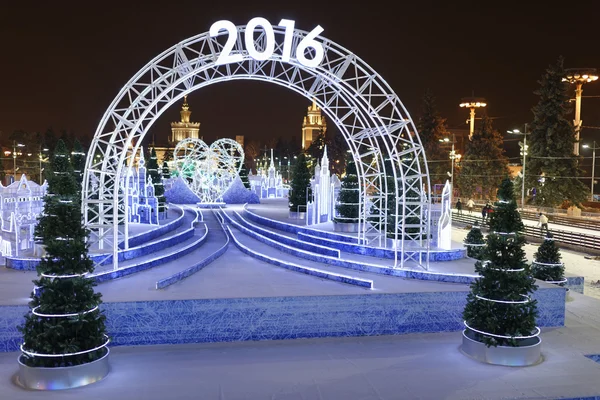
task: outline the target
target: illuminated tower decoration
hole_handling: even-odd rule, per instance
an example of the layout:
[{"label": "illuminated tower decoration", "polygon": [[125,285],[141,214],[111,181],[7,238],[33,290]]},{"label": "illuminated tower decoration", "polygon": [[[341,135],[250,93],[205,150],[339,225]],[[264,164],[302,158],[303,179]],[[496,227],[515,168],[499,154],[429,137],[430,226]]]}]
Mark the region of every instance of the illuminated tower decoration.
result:
[{"label": "illuminated tower decoration", "polygon": [[325,117],[322,115],[321,110],[317,105],[314,99],[312,105],[308,107],[307,116],[304,117],[302,128],[302,149],[306,149],[310,146],[312,142],[318,135],[320,133],[326,134],[327,126]]},{"label": "illuminated tower decoration", "polygon": [[581,114],[582,87],[584,83],[589,83],[598,80],[598,75],[595,68],[571,68],[569,69],[565,69],[566,76],[562,80],[571,84],[575,84],[575,117],[574,121],[575,135],[574,154],[579,156],[579,147],[580,133],[582,125]]},{"label": "illuminated tower decoration", "polygon": [[188,105],[187,100],[187,94],[184,98],[184,102],[182,105],[182,109],[180,112],[181,118],[181,122],[172,122],[171,125],[172,132],[169,141],[172,145],[177,143],[184,139],[189,138],[199,139],[199,134],[200,122],[190,122],[190,118],[191,112]]}]

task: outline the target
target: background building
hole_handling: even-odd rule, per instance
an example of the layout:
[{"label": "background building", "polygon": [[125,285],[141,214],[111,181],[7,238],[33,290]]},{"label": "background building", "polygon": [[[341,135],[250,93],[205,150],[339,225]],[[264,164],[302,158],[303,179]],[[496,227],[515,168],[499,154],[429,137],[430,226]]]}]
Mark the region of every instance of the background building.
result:
[{"label": "background building", "polygon": [[325,117],[322,115],[321,110],[316,104],[314,99],[312,105],[308,107],[307,116],[304,117],[302,128],[302,149],[306,149],[310,146],[312,142],[318,135],[320,133],[326,134],[327,126]]},{"label": "background building", "polygon": [[187,102],[187,95],[185,95],[180,114],[182,119],[178,122],[171,122],[171,133],[168,139],[168,147],[155,147],[153,142],[151,147],[154,147],[159,161],[159,165],[161,165],[167,154],[167,160],[172,160],[172,156],[176,145],[179,141],[188,138],[202,139],[199,136],[200,122],[190,122],[191,111]]}]

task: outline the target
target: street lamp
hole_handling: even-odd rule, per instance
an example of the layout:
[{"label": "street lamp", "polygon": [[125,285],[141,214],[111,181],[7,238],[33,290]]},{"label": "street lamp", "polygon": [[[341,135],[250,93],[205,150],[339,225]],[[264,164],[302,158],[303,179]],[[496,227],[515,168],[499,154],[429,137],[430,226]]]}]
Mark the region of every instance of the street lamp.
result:
[{"label": "street lamp", "polygon": [[525,193],[525,182],[526,162],[526,158],[528,147],[526,142],[527,136],[530,132],[527,132],[528,125],[526,122],[524,125],[524,132],[520,132],[518,129],[514,129],[511,131],[506,131],[510,134],[523,135],[524,139],[522,144],[521,155],[523,156],[523,160],[522,165],[523,165],[522,176],[522,182],[521,211],[525,210],[524,209]]},{"label": "street lamp", "polygon": [[444,139],[439,139],[440,142],[445,143],[451,143],[452,145],[449,158],[451,159],[451,172],[450,174],[451,182],[450,204],[454,203],[453,202],[453,194],[454,186],[453,188],[454,166],[455,160],[456,158],[460,159],[462,157],[458,154],[456,154],[455,149],[455,145],[456,141],[455,138],[455,134],[452,134],[452,142],[448,137],[442,138]]},{"label": "street lamp", "polygon": [[471,140],[474,132],[475,110],[477,108],[482,108],[487,106],[486,100],[484,98],[472,97],[461,98],[461,104],[458,106],[470,109],[470,127],[469,140]]},{"label": "street lamp", "polygon": [[586,148],[591,148],[593,152],[592,159],[592,173],[591,192],[591,201],[594,201],[594,189],[595,169],[595,159],[596,149],[600,149],[600,146],[596,146],[596,141],[593,141],[593,146],[588,146],[590,145],[585,144],[581,147]]},{"label": "street lamp", "polygon": [[598,76],[595,68],[572,68],[568,69],[565,69],[566,76],[561,80],[576,85],[575,93],[576,97],[575,118],[573,122],[575,129],[575,135],[574,154],[579,156],[579,143],[581,127],[582,126],[581,113],[582,84],[598,80]]},{"label": "street lamp", "polygon": [[46,152],[50,150],[47,148],[42,148],[41,144],[40,146],[39,159],[39,184],[42,185],[43,183],[43,172],[44,168],[42,166],[43,161],[44,163],[44,159],[43,152]]},{"label": "street lamp", "polygon": [[25,145],[20,143],[17,143],[16,140],[13,140],[13,178],[15,182],[16,180],[16,173],[17,169],[16,164],[17,151],[17,147],[25,147]]}]

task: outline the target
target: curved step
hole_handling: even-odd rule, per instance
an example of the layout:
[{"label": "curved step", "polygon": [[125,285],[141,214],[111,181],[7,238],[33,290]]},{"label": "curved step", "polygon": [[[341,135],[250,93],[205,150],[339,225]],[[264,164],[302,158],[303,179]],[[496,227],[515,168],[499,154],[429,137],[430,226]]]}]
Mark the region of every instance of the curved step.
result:
[{"label": "curved step", "polygon": [[[260,227],[249,222],[240,214],[236,211],[232,211],[242,225],[251,230],[266,237],[277,241],[278,242],[300,249],[319,254],[331,256],[339,258],[340,256],[340,250],[335,248],[330,247],[323,245],[310,243],[286,236],[278,233],[272,230],[268,230]],[[227,210],[221,210],[227,215],[228,215]]]},{"label": "curved step", "polygon": [[[330,256],[321,255],[321,253],[317,253],[297,248],[291,245],[279,242],[279,240],[272,239],[260,233],[258,233],[246,227],[234,220],[226,213],[222,212],[221,216],[224,216],[225,220],[247,235],[257,240],[281,251],[292,255],[296,255],[296,253],[302,253],[304,258],[319,262],[321,257],[332,257]],[[336,254],[335,258],[339,257],[339,251],[336,250],[335,254]]]},{"label": "curved step", "polygon": [[141,257],[126,261],[116,269],[108,269],[95,273],[91,275],[98,283],[118,278],[149,269],[181,257],[190,253],[202,245],[206,240],[208,232],[204,223],[201,223],[201,228],[195,228],[199,215],[196,211],[196,216],[190,222],[191,227],[186,230],[186,234],[191,234],[190,238],[169,248],[169,251],[161,252],[160,255],[152,257],[155,254],[145,254]]},{"label": "curved step", "polygon": [[[220,228],[223,232],[225,239],[225,243],[219,248],[204,259],[181,271],[175,273],[165,278],[158,280],[155,285],[156,289],[163,289],[188,277],[203,269],[205,267],[217,259],[227,251],[230,241],[229,236],[225,230],[224,226],[222,224],[213,213],[213,219],[209,217],[203,220],[207,227],[207,231],[211,233],[211,228],[206,224],[214,221],[218,223]],[[203,248],[209,246],[211,239],[216,235],[211,234]]]},{"label": "curved step", "polygon": [[[300,258],[307,260],[344,268],[365,272],[391,276],[401,278],[436,281],[449,283],[470,284],[478,275],[429,272],[421,269],[399,268],[384,264],[375,264],[372,256],[354,256],[355,259],[343,258],[336,258],[324,255],[318,255],[298,249],[293,249],[286,252]],[[240,230],[245,233],[250,231],[249,237],[254,237],[259,234],[242,227]]]},{"label": "curved step", "polygon": [[333,281],[372,289],[373,287],[373,281],[359,278],[352,277],[347,275],[333,273],[314,268],[310,268],[276,258],[267,256],[259,252],[252,250],[248,247],[242,244],[237,238],[230,227],[226,225],[226,229],[231,238],[233,243],[244,253],[262,261],[293,271]]}]

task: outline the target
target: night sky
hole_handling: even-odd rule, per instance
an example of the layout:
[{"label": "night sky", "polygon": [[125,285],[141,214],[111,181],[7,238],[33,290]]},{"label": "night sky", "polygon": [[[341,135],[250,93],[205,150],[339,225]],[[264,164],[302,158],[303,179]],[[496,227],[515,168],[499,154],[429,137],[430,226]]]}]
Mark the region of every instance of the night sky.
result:
[{"label": "night sky", "polygon": [[[282,18],[295,19],[297,28],[310,30],[319,23],[325,30],[323,34],[356,54],[372,66],[393,87],[415,121],[419,114],[421,97],[428,87],[437,96],[439,109],[451,127],[466,127],[467,111],[458,107],[462,97],[473,94],[487,98],[488,112],[498,130],[520,128],[532,119],[531,109],[538,99],[533,93],[544,70],[561,55],[565,57],[565,67],[600,67],[600,33],[598,26],[600,2],[527,5],[522,2],[463,1],[431,2],[426,1],[390,2],[363,1],[351,6],[347,2],[299,1],[262,3],[257,1],[197,1],[192,2],[30,1],[2,5],[0,16],[0,42],[3,56],[0,65],[0,130],[4,139],[13,130],[45,131],[48,127],[73,131],[78,137],[92,137],[102,115],[122,86],[153,57],[180,41],[208,30],[211,24],[220,19],[227,19],[237,24],[246,24],[251,17],[263,16],[275,24]],[[232,82],[209,86],[193,93],[188,98],[192,111],[192,120],[202,122],[200,133],[208,140],[244,134],[247,140],[283,136],[300,138],[302,118],[310,101],[279,86],[253,82]],[[178,104],[164,114],[151,130],[158,142],[165,142],[170,129],[169,122],[179,120]],[[600,126],[600,102],[599,98],[583,98],[582,117],[584,125]],[[600,96],[600,81],[584,86],[584,96]],[[600,130],[583,129],[582,138],[600,137]]]}]

